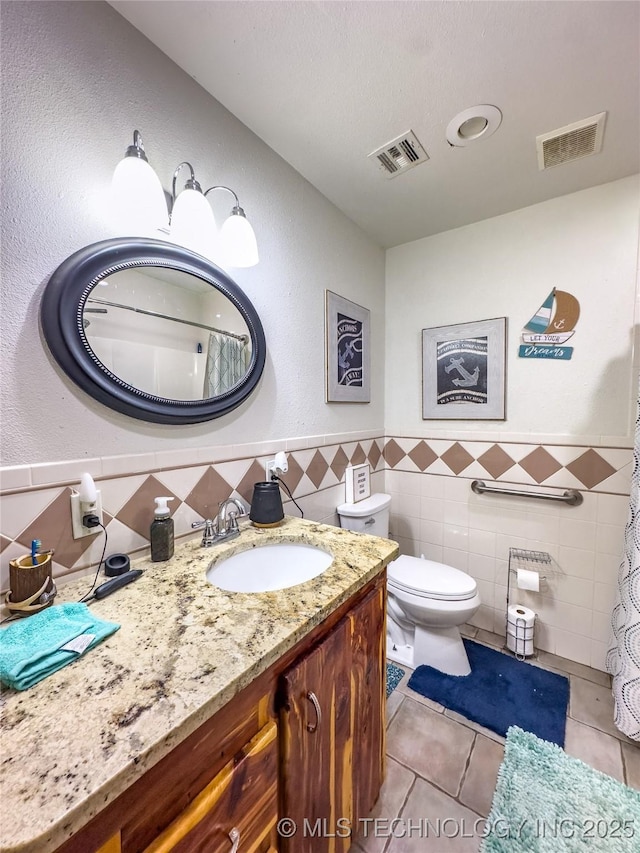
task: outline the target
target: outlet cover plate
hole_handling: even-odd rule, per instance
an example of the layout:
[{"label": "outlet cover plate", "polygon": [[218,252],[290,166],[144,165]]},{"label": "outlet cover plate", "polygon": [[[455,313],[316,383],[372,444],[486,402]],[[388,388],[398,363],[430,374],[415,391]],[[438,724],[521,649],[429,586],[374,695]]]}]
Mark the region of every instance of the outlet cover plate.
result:
[{"label": "outlet cover plate", "polygon": [[86,528],[82,523],[83,514],[93,514],[99,517],[100,523],[103,523],[103,513],[101,499],[101,492],[97,489],[96,496],[95,508],[93,508],[87,513],[82,511],[80,498],[80,494],[72,494],[70,499],[71,501],[71,514],[73,538],[77,539],[103,532],[101,527]]}]

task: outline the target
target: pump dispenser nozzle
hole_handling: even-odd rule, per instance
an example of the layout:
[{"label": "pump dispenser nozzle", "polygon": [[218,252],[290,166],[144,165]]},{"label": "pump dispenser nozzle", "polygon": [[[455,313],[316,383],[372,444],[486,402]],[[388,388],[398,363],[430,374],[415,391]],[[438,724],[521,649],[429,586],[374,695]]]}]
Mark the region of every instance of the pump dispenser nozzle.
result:
[{"label": "pump dispenser nozzle", "polygon": [[156,508],[154,514],[158,517],[162,517],[170,515],[170,510],[167,503],[175,499],[172,497],[155,497]]}]

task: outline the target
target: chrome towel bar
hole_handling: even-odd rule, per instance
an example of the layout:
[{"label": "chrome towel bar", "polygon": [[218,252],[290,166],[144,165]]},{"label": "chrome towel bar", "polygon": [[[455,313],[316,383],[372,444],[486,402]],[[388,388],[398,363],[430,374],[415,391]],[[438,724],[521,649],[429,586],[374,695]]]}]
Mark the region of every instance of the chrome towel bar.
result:
[{"label": "chrome towel bar", "polygon": [[499,494],[564,502],[571,506],[579,506],[583,501],[583,497],[581,493],[574,489],[569,489],[560,494],[530,492],[522,490],[510,489],[499,487],[488,487],[483,480],[474,480],[471,484],[472,491],[477,494]]}]

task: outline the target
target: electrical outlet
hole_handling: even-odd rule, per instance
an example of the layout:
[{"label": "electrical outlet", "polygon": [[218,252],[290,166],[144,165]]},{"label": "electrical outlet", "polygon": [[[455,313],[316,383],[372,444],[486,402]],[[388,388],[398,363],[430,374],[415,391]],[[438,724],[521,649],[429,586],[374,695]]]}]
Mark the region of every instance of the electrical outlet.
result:
[{"label": "electrical outlet", "polygon": [[96,491],[96,501],[93,503],[82,502],[79,494],[71,494],[71,513],[73,538],[77,539],[102,532],[102,528],[98,527],[89,528],[84,526],[82,522],[85,515],[94,515],[98,517],[102,525],[103,521],[103,515],[101,499],[101,494],[99,490]]},{"label": "electrical outlet", "polygon": [[277,475],[288,472],[288,465],[286,453],[282,451],[279,451],[274,458],[270,459],[265,462],[265,470],[266,480],[269,481],[273,472]]}]

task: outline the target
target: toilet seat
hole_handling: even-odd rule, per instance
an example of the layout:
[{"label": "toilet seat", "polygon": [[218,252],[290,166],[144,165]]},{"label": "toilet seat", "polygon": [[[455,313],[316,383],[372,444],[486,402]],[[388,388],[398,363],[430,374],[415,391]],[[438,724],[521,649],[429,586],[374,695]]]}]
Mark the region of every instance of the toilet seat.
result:
[{"label": "toilet seat", "polygon": [[464,601],[473,598],[477,592],[476,580],[464,572],[449,566],[433,561],[402,555],[388,565],[387,569],[388,585],[391,590],[396,589],[422,598],[452,601]]}]

